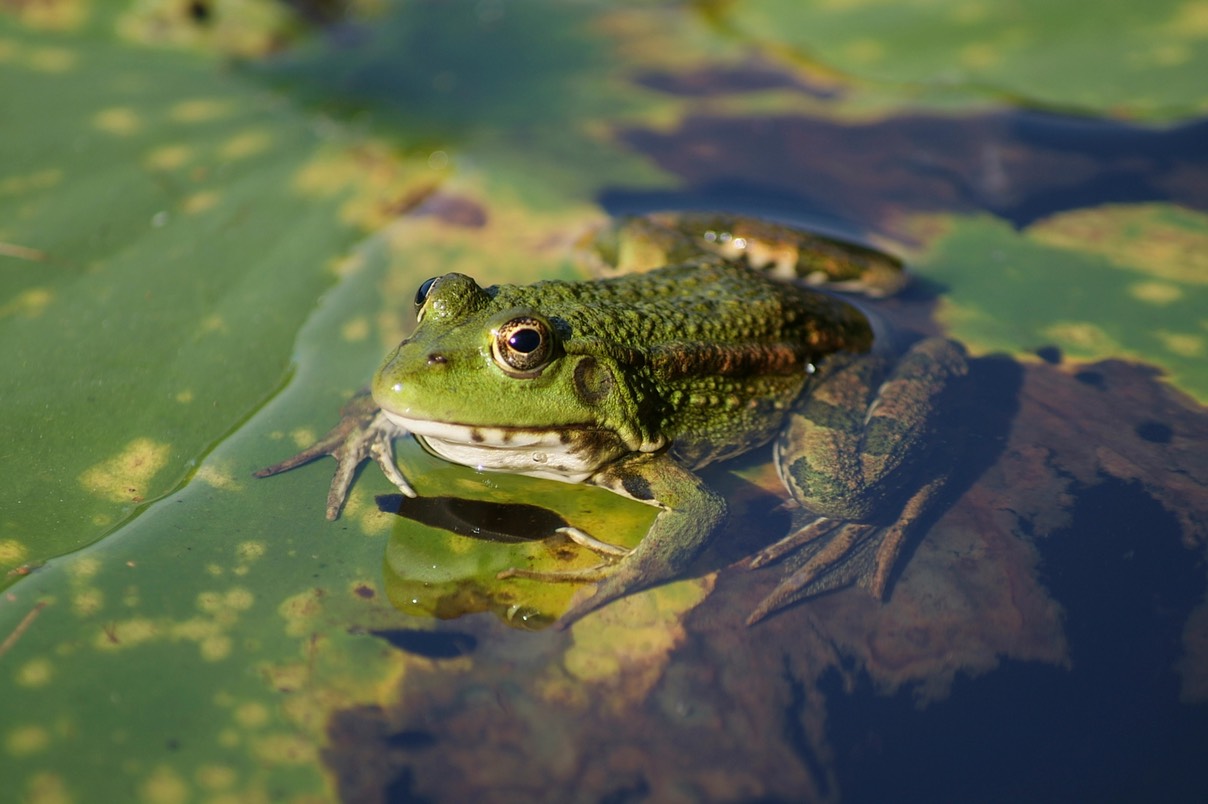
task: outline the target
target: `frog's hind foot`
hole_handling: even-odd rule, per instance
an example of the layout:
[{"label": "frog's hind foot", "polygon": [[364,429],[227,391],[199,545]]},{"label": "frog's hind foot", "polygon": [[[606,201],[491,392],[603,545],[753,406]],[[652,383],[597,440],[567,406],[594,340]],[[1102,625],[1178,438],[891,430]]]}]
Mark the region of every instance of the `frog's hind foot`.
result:
[{"label": "frog's hind foot", "polygon": [[926,484],[909,499],[896,522],[888,526],[848,522],[821,517],[756,554],[748,562],[749,569],[765,566],[804,548],[806,556],[798,567],[788,574],[748,617],[747,624],[752,625],[794,602],[830,591],[853,582],[865,588],[878,602],[885,599],[891,575],[903,550],[907,536],[945,485],[945,478],[939,477]]},{"label": "frog's hind foot", "polygon": [[[808,543],[814,543],[816,548],[803,564],[785,577],[748,617],[747,624],[753,625],[771,614],[803,598],[817,595],[847,584],[854,580],[864,582],[865,573],[861,571],[866,563],[865,554],[881,530],[880,526],[823,519],[807,526],[761,552],[749,563],[752,568],[763,566]],[[882,540],[877,552],[877,564],[882,562],[881,549],[886,544]],[[885,558],[891,566],[896,558],[896,549],[893,555]],[[817,546],[817,541],[829,536],[821,546]],[[900,539],[896,546],[900,548]]]}]

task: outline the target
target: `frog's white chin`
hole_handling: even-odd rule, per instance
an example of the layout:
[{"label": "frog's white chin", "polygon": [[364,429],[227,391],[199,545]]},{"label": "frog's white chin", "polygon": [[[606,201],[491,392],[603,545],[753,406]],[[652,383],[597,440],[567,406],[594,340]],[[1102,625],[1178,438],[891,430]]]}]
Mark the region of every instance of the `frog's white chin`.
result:
[{"label": "frog's white chin", "polygon": [[[585,439],[574,437],[575,430],[542,430],[521,428],[477,426],[410,418],[382,410],[391,422],[414,435],[421,444],[439,457],[454,463],[482,470],[520,474],[572,483],[584,482],[602,466],[616,457],[614,450],[589,447]],[[597,438],[592,442],[598,444],[601,439]]]}]

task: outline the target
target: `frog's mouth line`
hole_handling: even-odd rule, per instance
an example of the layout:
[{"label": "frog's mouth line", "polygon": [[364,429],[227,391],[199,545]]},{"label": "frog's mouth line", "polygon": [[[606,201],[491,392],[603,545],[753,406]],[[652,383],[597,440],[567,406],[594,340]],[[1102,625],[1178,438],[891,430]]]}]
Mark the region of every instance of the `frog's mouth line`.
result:
[{"label": "frog's mouth line", "polygon": [[448,461],[482,470],[497,471],[549,478],[567,482],[583,482],[601,467],[626,451],[617,436],[609,430],[587,425],[572,425],[551,429],[535,429],[519,427],[480,426],[410,418],[383,409],[383,413],[395,425],[411,433],[427,449]]}]

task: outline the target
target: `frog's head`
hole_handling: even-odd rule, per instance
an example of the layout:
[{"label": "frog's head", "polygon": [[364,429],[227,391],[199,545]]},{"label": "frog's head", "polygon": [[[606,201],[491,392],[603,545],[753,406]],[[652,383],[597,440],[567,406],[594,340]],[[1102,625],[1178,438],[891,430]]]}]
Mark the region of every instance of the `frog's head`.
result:
[{"label": "frog's head", "polygon": [[373,398],[392,420],[419,436],[439,453],[464,464],[471,460],[453,455],[454,449],[474,452],[474,461],[489,468],[525,471],[512,465],[492,466],[478,452],[511,453],[513,459],[544,461],[577,451],[592,468],[625,452],[659,448],[642,434],[631,393],[615,361],[576,341],[565,311],[566,299],[548,299],[539,285],[522,289],[493,287],[484,289],[468,276],[453,273],[424,281],[415,297],[416,330],[388,355],[373,379]]}]

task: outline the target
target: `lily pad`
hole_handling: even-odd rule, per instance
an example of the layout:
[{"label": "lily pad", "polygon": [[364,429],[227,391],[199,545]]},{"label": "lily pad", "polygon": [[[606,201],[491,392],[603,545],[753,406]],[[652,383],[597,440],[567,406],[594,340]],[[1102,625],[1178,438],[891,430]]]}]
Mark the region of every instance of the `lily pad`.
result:
[{"label": "lily pad", "polygon": [[721,23],[789,60],[838,69],[857,77],[887,83],[908,94],[925,84],[932,92],[943,87],[974,89],[988,99],[1013,99],[1081,112],[1167,120],[1203,113],[1208,107],[1208,95],[1200,78],[1208,68],[1208,8],[1201,3],[1169,0],[1147,3],[1111,0],[1092,6],[1031,0],[981,0],[977,2],[937,3],[926,0],[848,0],[803,4],[789,0],[747,0],[722,6]]},{"label": "lily pad", "polygon": [[[336,281],[339,255],[364,234],[357,220],[342,220],[341,212],[355,197],[340,169],[355,169],[338,128],[316,126],[313,116],[278,102],[259,87],[186,54],[135,49],[79,32],[30,31],[0,16],[0,39],[4,44],[0,77],[8,111],[0,192],[0,370],[6,378],[5,411],[0,430],[7,455],[0,472],[5,502],[0,508],[0,572],[41,561],[91,543],[182,483],[219,439],[279,388],[288,375],[294,334],[320,293]],[[400,187],[433,180],[425,159],[412,164],[385,153]]]},{"label": "lily pad", "polygon": [[919,262],[921,274],[954,290],[941,301],[940,316],[956,336],[978,351],[1032,352],[1052,345],[1073,360],[1088,361],[1120,356],[1165,368],[1168,380],[1203,402],[1208,400],[1208,378],[1203,369],[1208,350],[1208,290],[1200,250],[1208,240],[1208,216],[1176,207],[1149,205],[1081,210],[1046,218],[1021,232],[990,218],[952,218],[931,254]]}]

